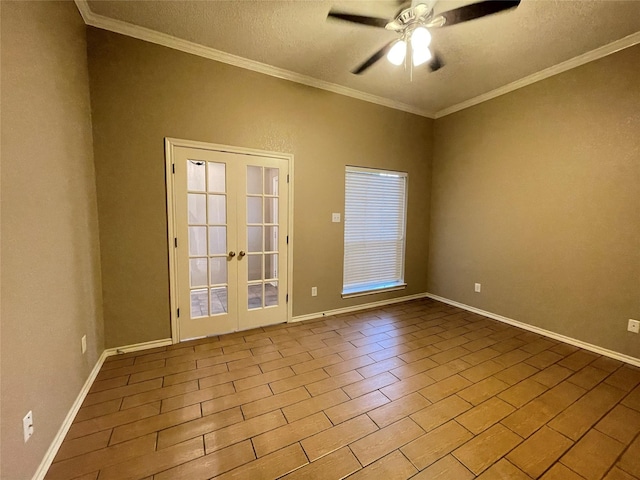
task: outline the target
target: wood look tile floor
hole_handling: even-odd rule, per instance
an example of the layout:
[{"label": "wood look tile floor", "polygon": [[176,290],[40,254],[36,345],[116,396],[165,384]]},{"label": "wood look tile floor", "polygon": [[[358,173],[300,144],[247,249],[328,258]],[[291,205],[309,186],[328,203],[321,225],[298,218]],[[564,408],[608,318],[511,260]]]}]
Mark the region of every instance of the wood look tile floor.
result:
[{"label": "wood look tile floor", "polygon": [[470,479],[619,480],[640,479],[640,369],[635,367],[431,300],[425,299],[366,311],[292,324],[278,325],[107,358],[69,431],[47,475],[47,479],[117,480],[244,479]]}]

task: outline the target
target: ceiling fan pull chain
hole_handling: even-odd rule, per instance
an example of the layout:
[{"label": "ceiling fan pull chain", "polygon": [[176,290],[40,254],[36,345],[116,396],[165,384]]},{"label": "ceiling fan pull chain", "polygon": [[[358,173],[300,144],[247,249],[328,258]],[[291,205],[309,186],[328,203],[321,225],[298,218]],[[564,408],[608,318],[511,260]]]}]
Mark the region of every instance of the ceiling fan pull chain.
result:
[{"label": "ceiling fan pull chain", "polygon": [[413,72],[414,68],[413,67],[413,63],[412,61],[408,61],[409,65],[410,75],[410,81],[412,84],[413,80]]}]

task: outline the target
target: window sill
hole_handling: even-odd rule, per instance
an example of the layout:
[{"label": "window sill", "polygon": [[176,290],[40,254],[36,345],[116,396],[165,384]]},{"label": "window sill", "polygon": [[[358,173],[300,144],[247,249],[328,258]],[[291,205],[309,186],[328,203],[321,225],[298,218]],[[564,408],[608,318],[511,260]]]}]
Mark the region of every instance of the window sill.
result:
[{"label": "window sill", "polygon": [[395,285],[372,289],[358,291],[342,292],[342,299],[351,298],[363,296],[389,292],[401,290],[405,289],[408,284],[405,283]]}]

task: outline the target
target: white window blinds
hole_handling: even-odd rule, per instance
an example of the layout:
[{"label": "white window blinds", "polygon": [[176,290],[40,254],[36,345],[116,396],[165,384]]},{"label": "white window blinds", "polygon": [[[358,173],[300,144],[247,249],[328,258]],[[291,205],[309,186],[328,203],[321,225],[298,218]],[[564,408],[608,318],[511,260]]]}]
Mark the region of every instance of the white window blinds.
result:
[{"label": "white window blinds", "polygon": [[407,188],[407,173],[352,167],[346,167],[345,192],[344,237],[345,244],[344,255],[343,296],[404,286],[404,260]]}]

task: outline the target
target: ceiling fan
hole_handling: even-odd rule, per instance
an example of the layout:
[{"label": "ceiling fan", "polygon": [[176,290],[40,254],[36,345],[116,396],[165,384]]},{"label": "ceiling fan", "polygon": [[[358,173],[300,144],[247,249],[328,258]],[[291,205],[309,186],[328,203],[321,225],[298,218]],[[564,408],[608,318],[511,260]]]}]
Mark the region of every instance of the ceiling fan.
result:
[{"label": "ceiling fan", "polygon": [[401,8],[393,19],[389,20],[382,18],[344,13],[331,10],[327,17],[367,26],[382,28],[396,32],[401,37],[389,42],[351,72],[355,74],[361,74],[385,56],[393,65],[400,65],[410,58],[414,68],[426,63],[431,71],[436,71],[444,65],[442,58],[436,53],[432,53],[429,48],[431,41],[431,34],[429,29],[453,25],[516,8],[522,0],[485,0],[437,14],[433,11],[436,0],[413,0],[410,5],[403,0]]}]

